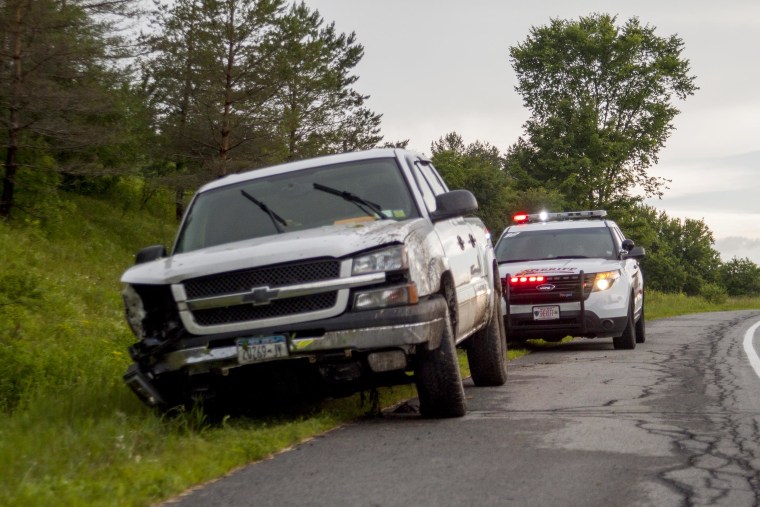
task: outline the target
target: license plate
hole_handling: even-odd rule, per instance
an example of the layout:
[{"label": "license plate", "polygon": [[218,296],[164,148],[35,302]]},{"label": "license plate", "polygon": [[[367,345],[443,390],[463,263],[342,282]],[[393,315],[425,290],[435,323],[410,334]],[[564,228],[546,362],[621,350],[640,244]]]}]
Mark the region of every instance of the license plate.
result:
[{"label": "license plate", "polygon": [[533,314],[534,320],[556,320],[560,318],[560,311],[559,306],[537,306],[533,308]]},{"label": "license plate", "polygon": [[275,336],[242,338],[237,341],[237,352],[239,364],[248,364],[262,362],[274,359],[282,358],[288,356],[287,342],[285,336],[281,335],[273,335]]}]

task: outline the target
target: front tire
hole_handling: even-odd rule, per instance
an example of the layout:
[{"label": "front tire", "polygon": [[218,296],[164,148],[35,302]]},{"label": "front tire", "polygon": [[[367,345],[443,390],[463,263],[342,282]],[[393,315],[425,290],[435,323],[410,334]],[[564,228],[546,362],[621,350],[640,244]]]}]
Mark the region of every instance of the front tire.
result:
[{"label": "front tire", "polygon": [[625,349],[630,350],[635,348],[637,342],[636,331],[636,326],[634,319],[633,295],[631,295],[626,326],[621,336],[613,338],[613,344],[615,349]]},{"label": "front tire", "polygon": [[472,380],[476,386],[497,386],[504,385],[507,380],[507,370],[506,359],[507,347],[504,329],[503,317],[500,303],[501,299],[500,280],[496,276],[497,286],[494,290],[494,309],[490,319],[486,326],[477,332],[468,340],[467,349],[467,354]]},{"label": "front tire", "polygon": [[444,332],[439,347],[434,350],[426,350],[419,347],[416,355],[415,382],[420,403],[420,412],[423,417],[432,418],[460,417],[465,415],[466,411],[465,395],[458,364],[455,346],[454,335],[448,310],[446,311]]},{"label": "front tire", "polygon": [[636,333],[636,343],[645,343],[646,339],[645,317],[644,314],[644,300],[642,295],[642,304],[641,313],[639,319],[636,323],[635,329]]}]

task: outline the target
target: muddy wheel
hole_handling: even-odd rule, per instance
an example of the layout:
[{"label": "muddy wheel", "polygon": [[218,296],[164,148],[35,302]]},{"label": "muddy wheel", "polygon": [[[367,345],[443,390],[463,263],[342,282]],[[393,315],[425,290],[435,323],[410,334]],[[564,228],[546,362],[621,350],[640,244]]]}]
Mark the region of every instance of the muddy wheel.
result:
[{"label": "muddy wheel", "polygon": [[416,356],[415,381],[420,402],[420,412],[422,416],[430,418],[460,417],[466,414],[466,405],[463,387],[456,354],[453,328],[447,311],[445,317],[444,333],[438,348],[434,350],[418,350]]},{"label": "muddy wheel", "polygon": [[507,377],[507,370],[506,359],[507,347],[500,301],[501,300],[500,281],[496,276],[497,286],[494,291],[495,308],[487,325],[476,333],[468,340],[467,349],[467,354],[472,380],[476,386],[497,386],[505,384]]},{"label": "muddy wheel", "polygon": [[637,341],[636,334],[636,326],[634,321],[633,302],[633,294],[631,296],[627,320],[627,324],[621,336],[613,338],[613,344],[615,349],[634,349]]}]

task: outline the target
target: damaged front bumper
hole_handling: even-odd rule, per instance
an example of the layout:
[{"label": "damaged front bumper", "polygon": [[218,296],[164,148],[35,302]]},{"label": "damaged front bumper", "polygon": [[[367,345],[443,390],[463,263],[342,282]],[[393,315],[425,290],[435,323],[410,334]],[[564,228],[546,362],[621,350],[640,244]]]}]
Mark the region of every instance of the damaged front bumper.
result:
[{"label": "damaged front bumper", "polygon": [[[154,355],[147,351],[134,358],[138,362],[130,366],[124,376],[124,381],[144,403],[150,406],[164,405],[164,398],[157,387],[155,380],[165,374],[178,371],[190,373],[219,373],[224,375],[231,369],[250,365],[240,363],[237,342],[239,338],[275,336],[285,336],[288,354],[284,357],[264,360],[266,362],[299,359],[306,359],[312,362],[328,361],[337,357],[347,358],[356,353],[367,353],[369,368],[374,371],[385,371],[393,365],[405,365],[397,359],[400,351],[405,356],[414,352],[416,346],[424,344],[433,349],[438,346],[445,327],[446,303],[441,296],[432,296],[414,305],[347,313],[333,318],[297,324],[282,328],[265,328],[232,335],[204,336],[191,336],[183,339],[171,350]],[[390,359],[372,351],[391,351]]]}]

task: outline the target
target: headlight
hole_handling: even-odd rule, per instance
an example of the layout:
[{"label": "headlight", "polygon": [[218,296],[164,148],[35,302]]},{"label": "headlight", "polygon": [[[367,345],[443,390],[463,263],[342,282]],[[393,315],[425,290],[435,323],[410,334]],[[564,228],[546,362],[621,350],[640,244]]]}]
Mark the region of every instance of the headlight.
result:
[{"label": "headlight", "polygon": [[619,269],[614,271],[602,272],[596,274],[595,277],[592,291],[603,291],[608,289],[612,287],[616,280],[620,279],[620,273]]},{"label": "headlight", "polygon": [[355,275],[378,272],[401,270],[408,268],[408,259],[406,250],[403,244],[357,256],[353,260],[352,274]]},{"label": "headlight", "polygon": [[359,310],[365,310],[375,308],[382,308],[395,306],[417,304],[418,298],[415,283],[411,283],[407,285],[393,287],[389,287],[367,291],[356,293],[354,300],[354,309]]},{"label": "headlight", "polygon": [[122,292],[125,308],[126,319],[130,327],[137,338],[141,339],[145,337],[145,333],[143,323],[146,313],[142,299],[135,289],[131,285],[127,284]]}]

